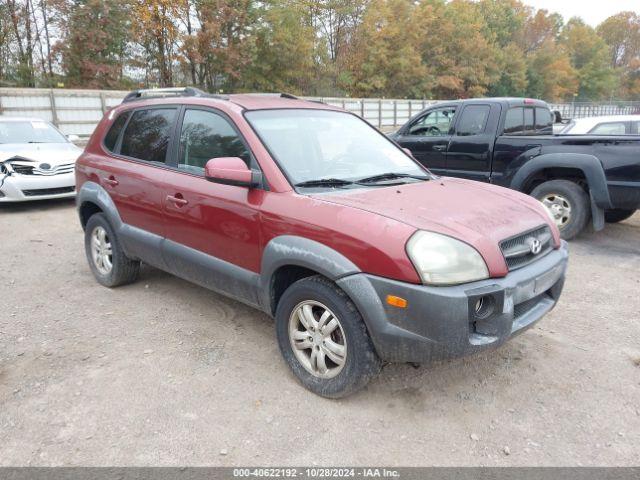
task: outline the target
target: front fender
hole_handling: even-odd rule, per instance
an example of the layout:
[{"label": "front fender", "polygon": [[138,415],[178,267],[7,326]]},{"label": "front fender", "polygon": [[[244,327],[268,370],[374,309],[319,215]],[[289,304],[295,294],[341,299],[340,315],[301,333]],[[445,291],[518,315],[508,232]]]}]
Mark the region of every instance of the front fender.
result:
[{"label": "front fender", "polygon": [[266,308],[270,309],[271,301],[270,294],[271,280],[275,272],[282,266],[292,265],[306,268],[315,271],[333,281],[355,273],[359,273],[360,269],[356,265],[343,255],[322,243],[302,237],[290,235],[283,235],[274,238],[268,242],[264,250],[261,264],[260,285],[261,304]]}]

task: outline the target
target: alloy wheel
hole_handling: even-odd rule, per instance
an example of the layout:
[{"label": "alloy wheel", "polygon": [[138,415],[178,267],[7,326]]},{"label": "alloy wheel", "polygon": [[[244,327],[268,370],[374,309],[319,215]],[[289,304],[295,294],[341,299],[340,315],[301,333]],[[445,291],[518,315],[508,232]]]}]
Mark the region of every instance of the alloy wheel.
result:
[{"label": "alloy wheel", "polygon": [[101,275],[109,275],[113,267],[112,258],[112,247],[106,230],[101,226],[96,226],[92,232],[91,237],[91,252],[93,261],[96,268]]},{"label": "alloy wheel", "polygon": [[294,355],[301,365],[310,373],[316,377],[326,379],[335,377],[341,372],[346,362],[347,348],[344,331],[339,320],[329,308],[317,301],[308,300],[300,303],[292,310],[289,321],[289,338]]},{"label": "alloy wheel", "polygon": [[541,200],[543,204],[551,214],[554,219],[557,226],[561,228],[569,222],[571,218],[571,205],[567,199],[564,196],[556,194],[548,194]]}]

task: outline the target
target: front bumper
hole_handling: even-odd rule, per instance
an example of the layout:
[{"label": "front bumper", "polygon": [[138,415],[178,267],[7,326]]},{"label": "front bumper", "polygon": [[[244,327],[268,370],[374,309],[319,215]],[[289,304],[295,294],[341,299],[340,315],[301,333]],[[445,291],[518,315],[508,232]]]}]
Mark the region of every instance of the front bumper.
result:
[{"label": "front bumper", "polygon": [[[338,280],[338,284],[356,304],[364,319],[379,356],[385,361],[426,363],[430,361],[462,356],[500,345],[513,336],[526,330],[554,307],[558,300],[563,287],[568,258],[567,243],[563,241],[560,249],[553,250],[540,259],[525,267],[513,271],[503,278],[489,279],[456,286],[438,287],[410,284],[362,273],[348,276]],[[388,305],[385,301],[387,295],[396,295],[407,300],[407,308],[399,308]],[[480,312],[486,316],[481,318],[475,314],[475,307],[480,297],[489,310]]]},{"label": "front bumper", "polygon": [[34,200],[50,199],[71,197],[75,196],[75,174],[73,172],[64,174],[47,176],[25,175],[20,175],[16,174],[6,177],[0,189],[0,203],[19,202]]}]

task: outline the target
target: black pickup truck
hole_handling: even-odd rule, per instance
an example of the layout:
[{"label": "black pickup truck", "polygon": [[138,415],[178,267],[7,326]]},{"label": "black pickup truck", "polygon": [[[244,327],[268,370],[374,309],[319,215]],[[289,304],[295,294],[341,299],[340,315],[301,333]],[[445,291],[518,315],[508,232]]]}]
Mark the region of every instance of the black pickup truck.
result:
[{"label": "black pickup truck", "polygon": [[566,135],[553,135],[553,115],[544,101],[516,98],[483,98],[445,102],[434,105],[416,115],[390,137],[403,147],[410,150],[415,158],[436,174],[459,177],[488,182],[518,190],[534,196],[545,204],[559,227],[563,238],[571,239],[581,232],[591,219],[595,230],[603,229],[605,222],[618,222],[630,217],[640,206],[640,136]]}]

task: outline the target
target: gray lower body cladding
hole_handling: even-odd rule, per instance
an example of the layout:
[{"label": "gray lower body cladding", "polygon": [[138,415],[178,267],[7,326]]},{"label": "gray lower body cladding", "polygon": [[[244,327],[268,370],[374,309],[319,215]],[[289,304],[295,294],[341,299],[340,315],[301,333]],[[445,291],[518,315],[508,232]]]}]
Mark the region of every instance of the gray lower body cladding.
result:
[{"label": "gray lower body cladding", "polygon": [[[462,356],[500,345],[513,336],[528,329],[555,306],[563,288],[568,256],[567,244],[563,242],[561,248],[553,251],[527,266],[511,272],[506,277],[447,287],[433,287],[405,283],[362,273],[348,276],[338,280],[338,284],[356,304],[364,318],[379,356],[386,361],[426,363],[431,361]],[[406,309],[388,305],[385,301],[387,295],[396,295],[409,301]],[[475,312],[478,305],[482,306],[479,312]]]}]

